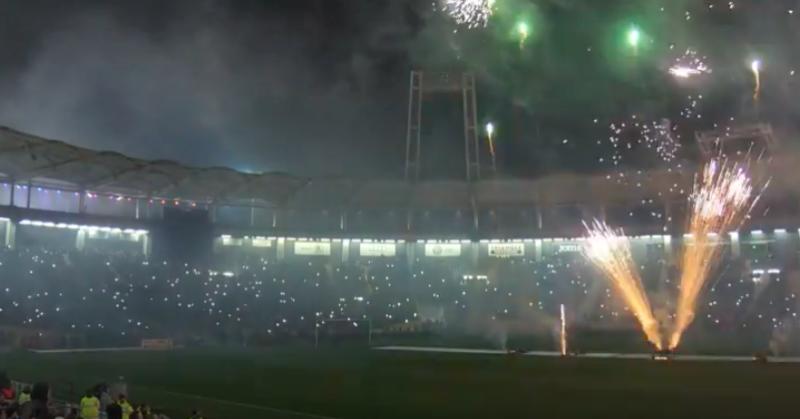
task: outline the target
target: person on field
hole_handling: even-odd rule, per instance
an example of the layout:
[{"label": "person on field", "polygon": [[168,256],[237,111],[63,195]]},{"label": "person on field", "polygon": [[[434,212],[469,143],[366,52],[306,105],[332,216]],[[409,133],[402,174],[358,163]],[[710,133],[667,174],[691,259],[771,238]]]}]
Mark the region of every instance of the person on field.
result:
[{"label": "person on field", "polygon": [[198,410],[194,410],[193,409],[192,414],[189,419],[203,419],[202,413]]},{"label": "person on field", "polygon": [[133,415],[134,410],[131,404],[127,400],[125,394],[120,394],[118,397],[118,404],[122,410],[122,419],[131,419],[132,413]]},{"label": "person on field", "polygon": [[85,396],[81,399],[80,404],[80,412],[82,419],[98,419],[100,411],[100,401],[94,394],[93,390],[88,390]]}]

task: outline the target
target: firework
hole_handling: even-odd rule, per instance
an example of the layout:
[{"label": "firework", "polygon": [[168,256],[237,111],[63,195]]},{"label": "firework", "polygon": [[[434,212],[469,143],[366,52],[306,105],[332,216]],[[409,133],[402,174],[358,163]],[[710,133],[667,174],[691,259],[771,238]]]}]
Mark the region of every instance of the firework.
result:
[{"label": "firework", "polygon": [[587,233],[587,238],[583,250],[584,255],[604,274],[618,292],[639,322],[648,340],[658,349],[662,349],[663,345],[659,330],[659,325],[655,318],[634,262],[630,248],[630,243],[622,230],[615,230],[595,219],[591,225],[584,223]]},{"label": "firework", "polygon": [[525,22],[519,22],[516,27],[516,31],[519,38],[519,45],[520,49],[524,49],[527,40],[530,34],[530,29],[529,25]]},{"label": "firework", "polygon": [[561,330],[560,337],[560,348],[562,357],[567,355],[567,346],[566,329],[566,325],[565,308],[564,304],[561,304],[560,307]]},{"label": "firework", "polygon": [[627,42],[629,46],[635,49],[639,46],[642,36],[641,32],[638,28],[634,26],[629,29],[626,35]]},{"label": "firework", "polygon": [[693,242],[683,244],[682,269],[675,324],[669,342],[669,349],[675,349],[679,344],[683,334],[695,317],[697,301],[712,272],[718,265],[723,248],[715,239],[724,233],[737,228],[741,225],[757,202],[768,181],[758,192],[748,173],[749,162],[737,164],[718,158],[710,161],[696,178],[693,192],[690,196],[690,216],[687,229]]},{"label": "firework", "polygon": [[487,123],[485,128],[487,136],[489,147],[490,152],[492,156],[495,156],[494,137],[495,128],[493,123],[489,122],[491,123]]},{"label": "firework", "polygon": [[634,117],[630,120],[611,124],[609,128],[611,133],[608,139],[612,146],[611,160],[616,167],[621,163],[625,149],[629,150],[636,144],[644,145],[647,149],[654,150],[660,159],[667,164],[676,159],[681,147],[679,139],[674,135],[671,121],[665,118],[659,121],[641,122]]},{"label": "firework", "polygon": [[472,29],[486,27],[494,11],[495,0],[439,0],[438,3],[434,3],[434,7],[438,7],[447,14],[459,25]]},{"label": "firework", "polygon": [[761,76],[760,78],[761,62],[758,60],[754,60],[751,64],[751,71],[753,72],[755,84],[754,89],[753,97],[754,101],[758,101],[760,96],[761,86]]},{"label": "firework", "polygon": [[697,52],[691,49],[687,49],[682,56],[678,57],[667,71],[676,78],[688,79],[694,76],[713,73],[711,69],[706,63],[706,58],[697,54]]}]

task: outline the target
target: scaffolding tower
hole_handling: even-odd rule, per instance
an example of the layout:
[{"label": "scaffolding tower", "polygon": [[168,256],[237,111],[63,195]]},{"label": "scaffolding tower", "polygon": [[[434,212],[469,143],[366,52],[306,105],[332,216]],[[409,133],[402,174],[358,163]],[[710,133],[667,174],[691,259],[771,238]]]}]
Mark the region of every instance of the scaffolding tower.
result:
[{"label": "scaffolding tower", "polygon": [[440,94],[461,95],[463,110],[465,174],[465,178],[468,182],[481,179],[481,170],[479,140],[479,130],[477,120],[477,106],[475,77],[472,73],[428,72],[412,70],[410,79],[405,174],[406,181],[419,181],[421,169],[421,132],[423,120],[423,102],[428,95]]}]

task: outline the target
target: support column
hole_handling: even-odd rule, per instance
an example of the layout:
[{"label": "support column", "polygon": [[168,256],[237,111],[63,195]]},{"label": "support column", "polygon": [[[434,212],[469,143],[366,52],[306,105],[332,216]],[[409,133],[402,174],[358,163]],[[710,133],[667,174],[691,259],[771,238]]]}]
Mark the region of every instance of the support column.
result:
[{"label": "support column", "polygon": [[30,209],[31,200],[32,188],[32,184],[30,180],[29,180],[27,184],[27,189],[26,204],[26,208],[29,209]]},{"label": "support column", "polygon": [[9,221],[7,226],[6,233],[6,246],[10,249],[16,249],[16,224],[10,221]]},{"label": "support column", "polygon": [[729,234],[731,246],[731,253],[732,257],[738,259],[741,255],[741,245],[738,232],[730,232]]},{"label": "support column", "polygon": [[283,260],[285,257],[285,238],[283,237],[279,237],[277,241],[276,252],[276,258],[279,260]]},{"label": "support column", "polygon": [[10,220],[2,220],[0,223],[4,223],[4,228],[3,241],[4,247],[9,248],[13,248],[12,242],[12,233],[11,231],[13,224]]},{"label": "support column", "polygon": [[10,202],[9,206],[13,207],[15,204],[15,197],[16,183],[14,178],[12,176],[10,187],[11,187],[10,192]]},{"label": "support column", "polygon": [[477,269],[479,265],[480,259],[480,251],[481,247],[479,242],[471,242],[468,244],[462,244],[462,246],[469,246],[471,252],[472,264],[472,269]]},{"label": "support column", "polygon": [[350,239],[343,239],[341,242],[342,249],[341,254],[342,252],[342,256],[341,259],[342,263],[347,263],[349,259],[350,250],[350,246],[351,242]]},{"label": "support column", "polygon": [[86,230],[80,228],[77,232],[76,237],[75,248],[79,251],[83,251],[85,247],[86,235]]},{"label": "support column", "polygon": [[538,206],[534,208],[535,213],[537,230],[540,231],[543,229],[543,218],[542,213],[540,207],[539,208]]},{"label": "support column", "polygon": [[250,227],[254,227],[255,225],[255,200],[251,198],[250,213]]},{"label": "support column", "polygon": [[79,194],[78,213],[83,215],[86,211],[86,190],[82,188],[81,187]]},{"label": "support column", "polygon": [[152,250],[152,248],[149,234],[144,234],[146,235],[142,235],[142,248],[143,254],[147,260],[148,258],[149,260]]}]

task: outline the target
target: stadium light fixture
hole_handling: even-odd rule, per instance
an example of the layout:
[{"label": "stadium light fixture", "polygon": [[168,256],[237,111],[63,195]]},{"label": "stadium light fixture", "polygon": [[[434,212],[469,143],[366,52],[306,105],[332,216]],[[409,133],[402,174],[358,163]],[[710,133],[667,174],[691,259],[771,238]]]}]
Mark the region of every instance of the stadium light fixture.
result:
[{"label": "stadium light fixture", "polygon": [[20,225],[50,228],[76,230],[86,231],[92,234],[99,232],[122,234],[127,234],[135,236],[149,234],[149,231],[144,229],[123,229],[119,227],[101,226],[58,223],[46,221],[24,219],[19,222]]}]

